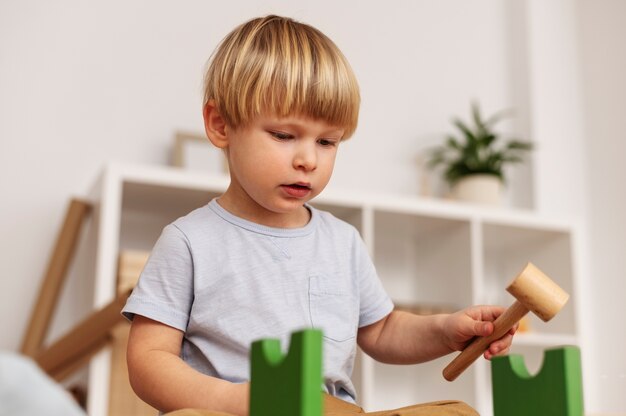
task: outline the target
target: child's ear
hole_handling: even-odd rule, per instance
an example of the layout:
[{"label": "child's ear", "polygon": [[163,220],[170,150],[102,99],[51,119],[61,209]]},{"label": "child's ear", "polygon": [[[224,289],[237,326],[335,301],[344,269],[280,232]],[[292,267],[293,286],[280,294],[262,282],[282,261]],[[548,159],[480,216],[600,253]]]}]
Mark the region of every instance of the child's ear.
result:
[{"label": "child's ear", "polygon": [[205,131],[212,144],[219,148],[223,149],[227,147],[228,141],[226,130],[226,124],[224,120],[217,110],[214,100],[209,100],[205,105],[203,109],[203,114]]}]

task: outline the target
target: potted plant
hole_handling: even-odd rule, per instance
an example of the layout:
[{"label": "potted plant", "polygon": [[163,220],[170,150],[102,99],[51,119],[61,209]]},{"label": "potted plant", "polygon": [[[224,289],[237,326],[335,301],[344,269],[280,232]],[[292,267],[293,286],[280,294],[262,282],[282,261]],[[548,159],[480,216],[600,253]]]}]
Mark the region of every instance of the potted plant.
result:
[{"label": "potted plant", "polygon": [[501,197],[501,190],[505,182],[504,165],[522,162],[524,153],[532,149],[532,143],[513,139],[503,142],[493,128],[496,123],[502,119],[505,113],[500,112],[484,120],[478,105],[473,102],[471,109],[473,125],[469,125],[457,118],[453,119],[453,123],[458,129],[461,136],[447,135],[445,143],[432,150],[428,164],[430,168],[443,167],[444,178],[450,186],[453,198],[461,200],[491,204],[499,204]]}]

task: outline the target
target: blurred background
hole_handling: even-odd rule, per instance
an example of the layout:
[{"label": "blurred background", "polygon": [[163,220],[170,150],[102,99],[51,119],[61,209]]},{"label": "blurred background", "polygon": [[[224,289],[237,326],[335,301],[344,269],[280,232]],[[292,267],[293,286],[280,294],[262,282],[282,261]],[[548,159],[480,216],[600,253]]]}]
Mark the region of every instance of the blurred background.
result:
[{"label": "blurred background", "polygon": [[[341,146],[331,188],[379,192],[435,198],[444,196],[445,189],[424,167],[424,150],[439,143],[452,128],[451,117],[469,117],[470,101],[477,101],[486,114],[512,108],[514,116],[502,123],[504,131],[537,144],[529,161],[511,171],[505,204],[508,208],[581,219],[586,235],[580,257],[583,268],[582,332],[586,342],[583,357],[586,407],[589,412],[626,412],[625,302],[626,271],[626,134],[622,125],[626,108],[626,0],[448,0],[438,1],[392,0],[387,2],[243,0],[224,2],[189,0],[181,2],[157,1],[0,0],[0,303],[0,349],[17,351],[69,197],[84,195],[108,161],[171,164],[174,136],[178,130],[202,133],[202,75],[208,57],[225,34],[247,19],[271,13],[290,16],[319,28],[337,43],[353,66],[361,85],[362,103],[359,128],[353,138]],[[92,293],[67,293],[55,321],[55,332],[62,332],[91,301]]]}]

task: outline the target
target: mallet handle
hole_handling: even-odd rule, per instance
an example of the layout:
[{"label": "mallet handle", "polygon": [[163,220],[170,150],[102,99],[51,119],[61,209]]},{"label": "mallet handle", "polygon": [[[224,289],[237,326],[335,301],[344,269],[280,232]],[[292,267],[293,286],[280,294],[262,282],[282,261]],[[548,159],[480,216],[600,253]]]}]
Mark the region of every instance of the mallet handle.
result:
[{"label": "mallet handle", "polygon": [[484,337],[478,337],[467,346],[443,371],[444,378],[449,381],[453,381],[479,357],[489,346],[494,341],[500,338],[505,334],[524,316],[530,311],[518,301],[515,301],[507,310],[494,321],[494,330],[491,335]]}]

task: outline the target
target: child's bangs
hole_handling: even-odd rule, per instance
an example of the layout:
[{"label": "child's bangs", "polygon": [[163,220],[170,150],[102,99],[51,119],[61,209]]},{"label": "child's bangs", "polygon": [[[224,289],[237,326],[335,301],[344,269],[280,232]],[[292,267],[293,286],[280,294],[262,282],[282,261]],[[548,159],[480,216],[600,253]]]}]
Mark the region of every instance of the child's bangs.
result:
[{"label": "child's bangs", "polygon": [[349,138],[356,128],[358,120],[358,113],[360,102],[357,85],[348,68],[338,69],[334,62],[317,63],[312,68],[302,61],[290,66],[286,61],[285,68],[280,68],[270,80],[263,93],[258,97],[263,101],[261,108],[267,109],[280,117],[292,115],[299,115],[322,120],[331,125],[346,129],[344,138]]},{"label": "child's bangs", "polygon": [[350,138],[357,126],[360,101],[359,87],[353,72],[344,56],[328,38],[313,29],[306,31],[287,30],[279,34],[280,39],[273,39],[273,47],[263,48],[267,59],[258,67],[257,80],[249,97],[253,114],[272,113],[279,117],[298,115],[323,120],[329,124],[345,129],[344,139]]}]

